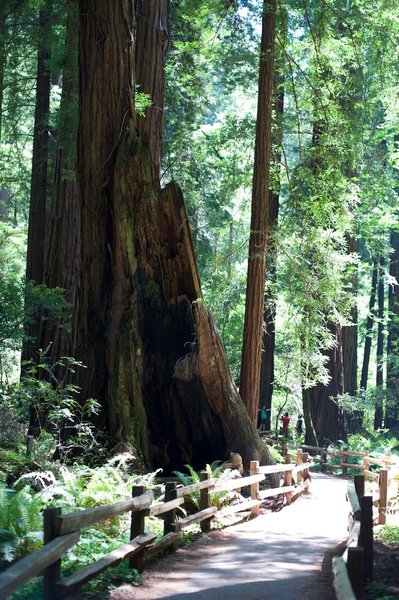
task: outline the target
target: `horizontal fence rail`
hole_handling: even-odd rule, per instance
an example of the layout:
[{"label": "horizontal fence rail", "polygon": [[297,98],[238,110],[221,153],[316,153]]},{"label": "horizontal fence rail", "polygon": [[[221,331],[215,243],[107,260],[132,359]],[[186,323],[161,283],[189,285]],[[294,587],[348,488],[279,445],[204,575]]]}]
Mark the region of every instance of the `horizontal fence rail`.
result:
[{"label": "horizontal fence rail", "polygon": [[[201,481],[187,486],[177,486],[176,482],[166,482],[164,502],[154,502],[153,493],[142,486],[134,486],[131,498],[109,505],[63,514],[60,508],[52,508],[44,510],[44,547],[19,561],[0,574],[0,598],[5,599],[34,577],[43,574],[44,600],[61,599],[72,594],[83,585],[110,567],[129,558],[130,566],[142,570],[144,556],[160,551],[175,544],[180,539],[183,529],[198,522],[203,532],[209,531],[214,516],[250,510],[253,516],[258,515],[262,502],[268,497],[281,496],[287,504],[310,484],[308,455],[298,449],[296,465],[287,458],[287,464],[260,466],[257,461],[252,461],[249,476],[218,481],[205,472],[201,473]],[[127,512],[131,512],[131,540],[66,578],[61,577],[61,557],[79,542],[81,529]],[[241,490],[250,487],[250,496],[239,503],[220,508],[211,505],[211,493]],[[185,504],[185,498],[196,492],[200,497],[198,511],[183,518],[176,518],[177,510]],[[162,517],[164,524],[164,536],[157,540],[154,534],[145,532],[145,516]],[[270,474],[281,474],[283,481],[280,487],[260,490],[260,485]]]}]

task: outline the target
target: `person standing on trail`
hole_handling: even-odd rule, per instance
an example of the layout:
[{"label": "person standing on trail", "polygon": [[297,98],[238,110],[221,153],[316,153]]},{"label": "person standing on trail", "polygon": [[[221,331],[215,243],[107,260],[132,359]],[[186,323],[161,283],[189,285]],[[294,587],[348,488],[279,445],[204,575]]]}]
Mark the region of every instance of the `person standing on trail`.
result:
[{"label": "person standing on trail", "polygon": [[303,418],[301,414],[299,414],[298,417],[295,430],[295,433],[297,437],[303,434]]},{"label": "person standing on trail", "polygon": [[281,420],[282,426],[282,434],[284,437],[288,437],[288,431],[290,420],[289,414],[287,411],[285,414],[279,417],[280,422]]},{"label": "person standing on trail", "polygon": [[259,431],[265,431],[266,429],[266,419],[267,415],[266,410],[264,406],[262,406],[259,410]]}]

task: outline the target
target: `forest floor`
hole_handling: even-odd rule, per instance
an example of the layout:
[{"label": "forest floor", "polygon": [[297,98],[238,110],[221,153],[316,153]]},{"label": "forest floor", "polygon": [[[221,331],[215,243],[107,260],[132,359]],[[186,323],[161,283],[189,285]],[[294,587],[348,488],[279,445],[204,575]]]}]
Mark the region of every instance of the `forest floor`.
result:
[{"label": "forest floor", "polygon": [[186,600],[215,600],[228,598],[232,600],[272,599],[287,600],[331,600],[335,598],[331,578],[331,565],[335,547],[347,537],[349,505],[346,500],[347,480],[315,473],[309,491],[303,494],[290,505],[277,512],[267,510],[257,518],[245,521],[230,527],[214,531],[189,546],[180,549],[147,566],[140,585],[123,585],[112,591],[109,596],[110,600],[157,600],[161,599]]},{"label": "forest floor", "polygon": [[373,584],[370,585],[369,593],[365,595],[365,600],[383,598],[387,600],[395,598],[399,598],[399,545],[389,545],[379,540],[374,540],[374,571]]}]

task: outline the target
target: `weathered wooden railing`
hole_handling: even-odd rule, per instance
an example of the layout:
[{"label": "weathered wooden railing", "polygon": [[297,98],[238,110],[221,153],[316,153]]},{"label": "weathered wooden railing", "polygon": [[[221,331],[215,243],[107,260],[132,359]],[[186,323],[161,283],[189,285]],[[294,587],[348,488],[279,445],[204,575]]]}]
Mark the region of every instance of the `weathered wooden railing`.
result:
[{"label": "weathered wooden railing", "polygon": [[[268,497],[284,494],[286,502],[290,503],[293,497],[305,489],[309,483],[309,469],[311,465],[307,460],[307,455],[298,449],[296,465],[291,464],[290,459],[283,465],[262,466],[256,461],[251,461],[250,476],[222,481],[218,481],[212,478],[205,472],[201,473],[201,480],[197,483],[183,487],[177,487],[176,482],[166,483],[164,503],[153,503],[153,493],[140,486],[134,486],[133,497],[110,505],[93,508],[62,515],[60,508],[52,508],[44,510],[44,547],[19,561],[0,574],[0,598],[5,599],[34,577],[43,573],[43,587],[45,600],[53,600],[69,596],[85,583],[122,560],[129,559],[132,567],[142,570],[144,556],[161,550],[175,543],[179,538],[183,529],[194,523],[199,523],[203,532],[210,531],[211,521],[217,513],[251,510],[252,515],[256,516],[263,501]],[[80,532],[83,528],[128,512],[131,512],[131,540],[75,573],[65,578],[61,578],[61,557],[79,541]],[[219,510],[211,504],[210,492],[242,489],[250,485],[250,497],[242,502]],[[200,511],[181,519],[176,520],[176,510],[185,503],[185,498],[195,492],[200,492]],[[162,516],[164,523],[164,536],[157,541],[155,534],[145,533],[145,516]],[[271,489],[260,490],[260,484],[269,474],[283,473],[284,478],[282,486]]]},{"label": "weathered wooden railing", "polygon": [[354,483],[349,482],[347,495],[350,506],[347,546],[343,556],[333,558],[334,589],[335,588],[337,600],[359,600],[363,594],[365,582],[370,582],[373,578],[373,497],[369,495],[364,495],[365,489],[364,475],[357,475]]},{"label": "weathered wooden railing", "polygon": [[[369,469],[370,465],[377,466],[383,468],[390,469],[394,458],[390,453],[385,453],[382,458],[371,457],[369,451],[360,452],[351,450],[348,447],[341,450],[332,450],[327,447],[312,446],[303,444],[298,445],[287,442],[287,440],[277,440],[264,436],[261,437],[268,443],[273,444],[282,444],[283,450],[289,454],[292,449],[296,452],[297,448],[311,452],[313,460],[320,463],[322,470],[331,469],[341,469],[343,473],[347,473],[348,469],[361,471],[367,477],[377,480],[380,473]],[[337,465],[328,461],[328,457],[337,458],[342,458]],[[350,462],[350,458],[357,458],[361,460],[361,463]]]}]

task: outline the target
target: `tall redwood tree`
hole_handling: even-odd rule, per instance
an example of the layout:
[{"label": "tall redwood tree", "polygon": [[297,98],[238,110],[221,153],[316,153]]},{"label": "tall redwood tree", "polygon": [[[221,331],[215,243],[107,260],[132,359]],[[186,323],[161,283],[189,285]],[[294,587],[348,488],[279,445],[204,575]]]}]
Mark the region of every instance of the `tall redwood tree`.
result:
[{"label": "tall redwood tree", "polygon": [[259,403],[264,309],[264,298],[267,239],[269,224],[269,177],[271,150],[271,134],[274,58],[276,4],[275,0],[265,0],[263,5],[262,28],[259,70],[258,100],[253,177],[251,218],[249,246],[245,314],[240,382],[240,394],[251,418],[256,423]]}]

